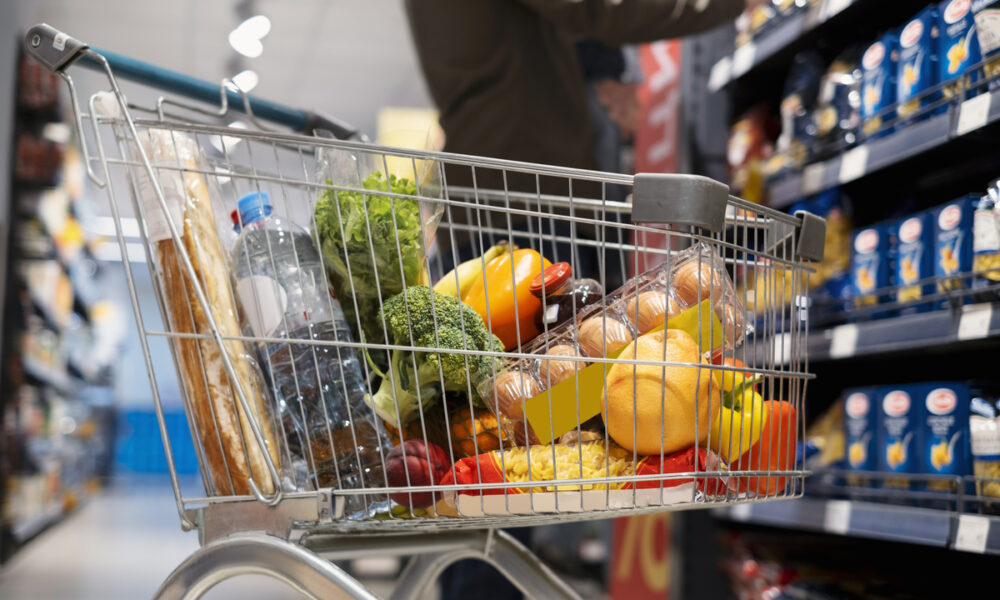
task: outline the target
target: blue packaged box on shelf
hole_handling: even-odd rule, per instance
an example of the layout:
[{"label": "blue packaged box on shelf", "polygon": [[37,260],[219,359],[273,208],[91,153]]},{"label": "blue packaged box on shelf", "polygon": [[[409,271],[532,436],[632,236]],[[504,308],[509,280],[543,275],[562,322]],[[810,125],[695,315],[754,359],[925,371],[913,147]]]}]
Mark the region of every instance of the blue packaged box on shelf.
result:
[{"label": "blue packaged box on shelf", "polygon": [[847,456],[846,464],[848,469],[854,471],[875,471],[878,466],[878,453],[876,449],[877,416],[876,399],[876,389],[872,387],[847,389],[844,393],[844,414],[843,418],[845,438],[844,442]]},{"label": "blue packaged box on shelf", "polygon": [[[979,198],[970,194],[940,206],[930,211],[934,227],[934,275],[937,279],[937,292],[961,292],[969,287],[968,277],[957,276],[971,271],[973,259],[973,224],[975,207]],[[958,293],[952,300],[964,304],[969,300],[968,296]],[[944,300],[941,304],[947,304],[949,300]]]},{"label": "blue packaged box on shelf", "polygon": [[[981,61],[980,47],[975,30],[975,22],[970,0],[946,0],[938,5],[938,28],[939,32],[938,45],[938,80],[942,83],[955,82],[945,86],[942,90],[945,96],[949,98],[960,92],[963,86],[961,79],[969,67]],[[973,74],[967,74],[965,84],[974,83],[978,78]]]},{"label": "blue packaged box on shelf", "polygon": [[[921,472],[921,459],[919,449],[923,447],[922,430],[920,425],[923,421],[923,404],[920,400],[921,385],[882,386],[878,389],[876,406],[878,415],[877,436],[878,470],[886,473],[917,474]],[[888,477],[882,482],[884,487],[910,489],[917,487],[912,479],[907,477]]]},{"label": "blue packaged box on shelf", "polygon": [[868,47],[862,56],[862,101],[861,105],[862,131],[866,137],[878,137],[891,132],[892,126],[883,127],[883,122],[891,122],[894,118],[894,110],[881,115],[879,113],[896,102],[896,67],[898,55],[897,44],[897,36],[895,32],[888,32]]},{"label": "blue packaged box on shelf", "polygon": [[900,314],[908,314],[928,311],[931,307],[930,301],[920,301],[934,293],[933,277],[934,273],[933,255],[934,241],[934,228],[928,213],[922,212],[900,220],[894,226],[895,235],[894,256],[894,284],[897,288],[895,300],[901,304]]},{"label": "blue packaged box on shelf", "polygon": [[[924,409],[920,427],[923,440],[921,447],[921,470],[926,474],[963,476],[971,474],[969,426],[970,392],[968,385],[962,382],[936,382],[922,384],[919,401],[923,403]],[[926,487],[933,490],[952,491],[958,488],[953,481],[929,481]]]},{"label": "blue packaged box on shelf", "polygon": [[976,35],[980,48],[981,54],[984,60],[983,73],[989,82],[989,89],[994,89],[1000,85],[1000,79],[994,79],[1000,72],[1000,0],[973,0],[971,6],[975,21]]},{"label": "blue packaged box on shelf", "polygon": [[[891,265],[892,239],[890,227],[885,224],[878,224],[853,232],[851,243],[851,262],[850,267],[854,307],[872,306],[892,301],[888,292],[876,293],[891,286]],[[889,311],[880,311],[873,314],[865,313],[860,316],[882,317],[887,315]]]},{"label": "blue packaged box on shelf", "polygon": [[924,93],[938,83],[937,52],[937,28],[938,12],[936,6],[928,6],[902,27],[899,34],[899,56],[897,66],[897,114],[901,120],[911,117],[922,108],[934,102],[938,97],[937,93]]}]

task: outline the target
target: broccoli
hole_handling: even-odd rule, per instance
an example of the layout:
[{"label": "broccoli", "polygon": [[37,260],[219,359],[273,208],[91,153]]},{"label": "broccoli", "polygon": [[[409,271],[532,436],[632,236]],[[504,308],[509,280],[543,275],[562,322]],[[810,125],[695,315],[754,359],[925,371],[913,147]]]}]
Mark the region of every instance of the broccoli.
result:
[{"label": "broccoli", "polygon": [[[500,368],[502,362],[497,357],[439,352],[417,352],[394,350],[390,358],[388,373],[382,373],[372,364],[373,369],[382,378],[378,390],[368,401],[382,419],[396,427],[405,426],[422,411],[436,404],[444,392],[466,392],[471,387],[474,400],[481,402],[476,389],[478,382]],[[479,314],[456,298],[434,292],[428,286],[412,286],[385,301],[378,322],[380,327],[384,316],[387,344],[446,349],[447,348],[502,352],[503,346],[499,339],[488,331]]]}]

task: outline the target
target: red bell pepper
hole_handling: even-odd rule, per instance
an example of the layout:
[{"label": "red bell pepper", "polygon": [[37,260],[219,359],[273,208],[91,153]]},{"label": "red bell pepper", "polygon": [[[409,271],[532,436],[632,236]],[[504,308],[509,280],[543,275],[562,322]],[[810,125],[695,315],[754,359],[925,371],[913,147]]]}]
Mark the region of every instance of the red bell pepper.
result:
[{"label": "red bell pepper", "polygon": [[[730,469],[734,471],[744,470],[755,471],[781,471],[790,469],[795,459],[797,439],[797,423],[795,407],[789,401],[764,401],[764,420],[759,440],[736,461],[730,464]],[[737,488],[740,493],[749,491],[761,496],[775,495],[784,490],[787,478],[776,476],[737,476]]]}]

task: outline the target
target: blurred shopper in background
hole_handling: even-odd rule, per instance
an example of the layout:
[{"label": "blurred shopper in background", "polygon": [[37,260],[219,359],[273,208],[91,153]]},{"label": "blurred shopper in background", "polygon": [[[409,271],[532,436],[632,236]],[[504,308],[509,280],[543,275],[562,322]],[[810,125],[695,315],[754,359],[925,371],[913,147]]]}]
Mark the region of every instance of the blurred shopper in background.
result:
[{"label": "blurred shopper in background", "polygon": [[[604,166],[595,147],[595,124],[588,104],[588,90],[575,43],[584,39],[613,49],[626,44],[678,37],[701,32],[736,17],[746,8],[769,0],[478,0],[406,0],[412,34],[429,91],[439,111],[441,125],[446,135],[444,151],[588,169]],[[500,581],[486,564],[465,560],[442,577],[444,598],[520,597],[514,588]],[[536,183],[534,176],[521,179],[510,172],[506,178],[476,171],[476,185],[481,188],[505,189],[567,195],[565,180]],[[615,86],[592,87],[600,104],[614,106],[607,114],[623,134],[627,134],[628,110],[622,108],[621,89]],[[471,171],[465,167],[446,171],[449,186],[472,185]],[[574,184],[573,195],[601,198],[601,187]],[[517,536],[525,540],[526,531]]]}]

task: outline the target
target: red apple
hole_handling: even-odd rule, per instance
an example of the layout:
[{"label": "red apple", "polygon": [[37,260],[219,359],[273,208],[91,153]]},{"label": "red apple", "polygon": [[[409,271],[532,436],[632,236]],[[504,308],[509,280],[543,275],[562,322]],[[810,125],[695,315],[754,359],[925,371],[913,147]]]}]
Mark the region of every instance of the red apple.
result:
[{"label": "red apple", "polygon": [[[395,446],[386,458],[386,474],[389,485],[393,487],[424,486],[438,484],[448,471],[451,463],[446,452],[439,445],[421,440],[408,440],[402,444]],[[392,500],[411,509],[427,507],[435,502],[433,492],[422,491],[420,492],[399,492],[389,495]]]}]

